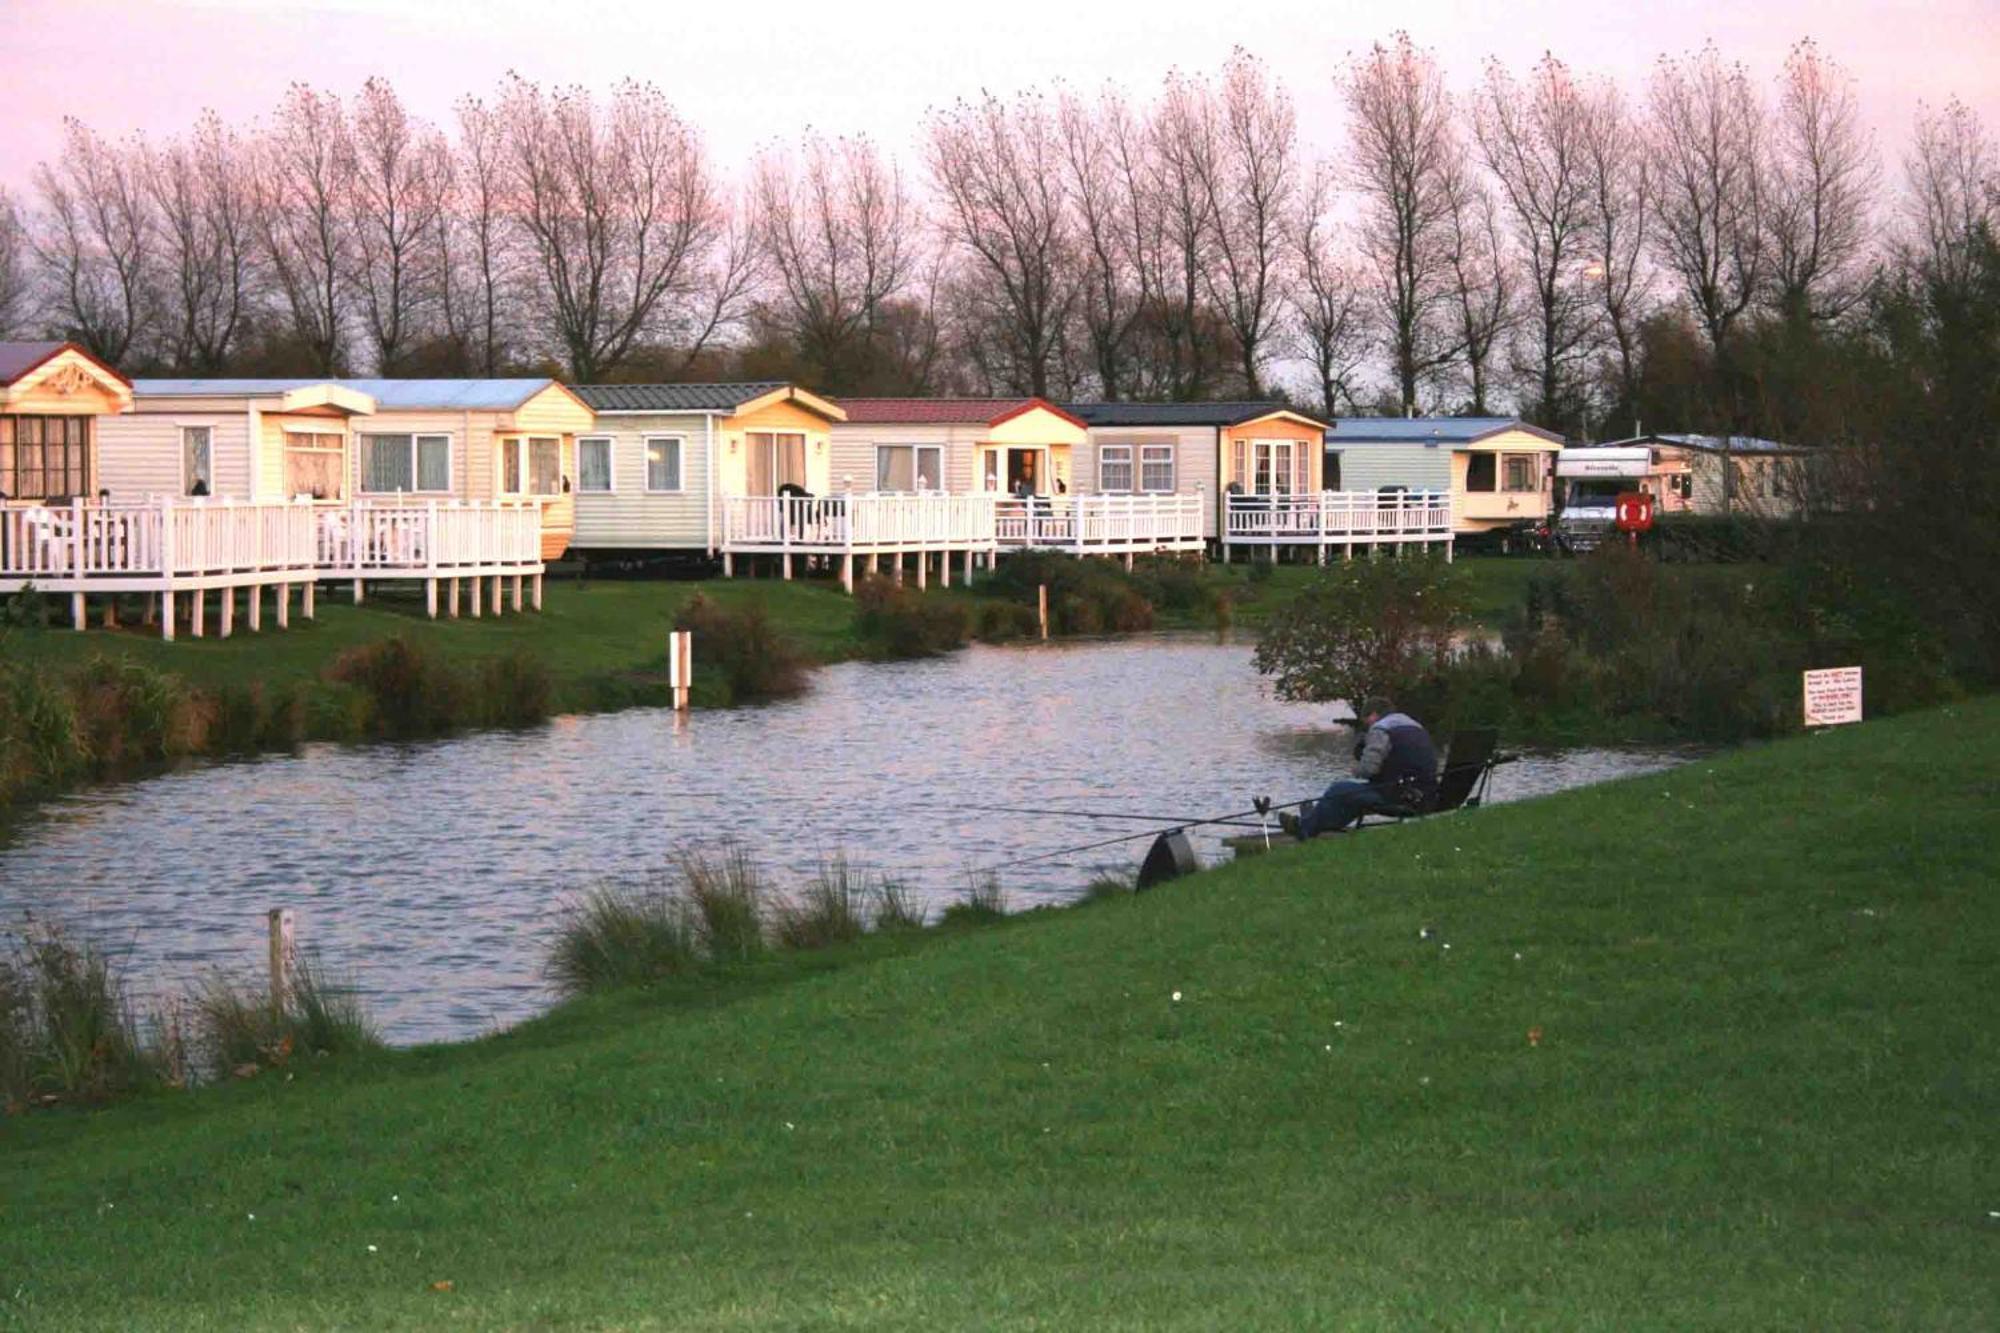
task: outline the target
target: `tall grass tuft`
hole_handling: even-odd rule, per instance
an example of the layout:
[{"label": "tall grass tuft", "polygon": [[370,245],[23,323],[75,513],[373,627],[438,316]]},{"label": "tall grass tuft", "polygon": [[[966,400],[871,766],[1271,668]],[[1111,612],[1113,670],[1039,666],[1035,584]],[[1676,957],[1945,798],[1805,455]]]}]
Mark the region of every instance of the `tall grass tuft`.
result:
[{"label": "tall grass tuft", "polygon": [[940,922],[945,925],[979,925],[993,923],[1004,919],[1007,914],[1004,895],[997,873],[987,872],[969,876],[965,892],[945,909]]},{"label": "tall grass tuft", "polygon": [[31,923],[19,937],[11,958],[0,964],[0,1009],[0,1077],[6,1078],[5,1101],[21,1105],[33,1098],[98,1101],[132,1090],[146,1081],[148,1072],[124,990],[108,956],[92,942],[76,943],[55,926]]},{"label": "tall grass tuft", "polygon": [[815,949],[852,941],[866,932],[863,909],[868,890],[842,853],[822,863],[797,899],[780,903],[774,914],[773,929],[779,946],[790,949]]},{"label": "tall grass tuft", "polygon": [[686,898],[657,885],[637,888],[596,887],[569,906],[547,966],[548,975],[562,993],[571,996],[643,984],[692,971],[701,962],[701,941]]},{"label": "tall grass tuft", "polygon": [[749,962],[763,956],[766,951],[764,928],[764,889],[761,874],[742,845],[726,841],[716,849],[684,848],[675,857],[682,891],[693,910],[702,952],[710,961],[720,963]]},{"label": "tall grass tuft", "polygon": [[551,672],[541,659],[522,652],[514,652],[484,662],[478,674],[476,724],[499,727],[528,727],[544,721],[551,713],[554,688]]},{"label": "tall grass tuft", "polygon": [[872,889],[873,906],[871,916],[871,928],[879,932],[891,932],[921,930],[926,925],[927,911],[901,882],[883,879],[877,882]]},{"label": "tall grass tuft", "polygon": [[379,1049],[381,1038],[352,985],[336,983],[316,954],[307,956],[293,969],[282,1012],[275,1012],[267,995],[254,987],[241,988],[221,973],[210,974],[198,984],[191,1001],[196,1049],[209,1076],[220,1079],[282,1064],[299,1055],[334,1056]]}]

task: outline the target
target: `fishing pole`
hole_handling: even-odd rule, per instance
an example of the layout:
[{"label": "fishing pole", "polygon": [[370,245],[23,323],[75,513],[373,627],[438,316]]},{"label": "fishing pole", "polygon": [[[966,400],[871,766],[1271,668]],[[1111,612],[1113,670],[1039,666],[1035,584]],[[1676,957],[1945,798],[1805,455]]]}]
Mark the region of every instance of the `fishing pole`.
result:
[{"label": "fishing pole", "polygon": [[938,805],[933,803],[925,808],[943,811],[987,813],[1007,813],[1053,817],[1121,821],[1180,826],[1209,825],[1228,825],[1236,827],[1256,828],[1260,825],[1228,816],[1203,820],[1191,819],[1184,816],[1168,816],[1148,814],[1006,806]]},{"label": "fishing pole", "polygon": [[[1143,831],[1073,847],[1057,849],[973,869],[970,874],[981,874],[1068,857],[1153,836],[1161,830],[1149,829]],[[1235,824],[1251,815],[1263,815],[1272,810],[1288,808],[1302,801],[1275,803],[1265,800],[1248,810],[1212,818],[1172,821],[1176,828],[1186,828]],[[1251,827],[1265,827],[1261,825],[1241,825]]]}]

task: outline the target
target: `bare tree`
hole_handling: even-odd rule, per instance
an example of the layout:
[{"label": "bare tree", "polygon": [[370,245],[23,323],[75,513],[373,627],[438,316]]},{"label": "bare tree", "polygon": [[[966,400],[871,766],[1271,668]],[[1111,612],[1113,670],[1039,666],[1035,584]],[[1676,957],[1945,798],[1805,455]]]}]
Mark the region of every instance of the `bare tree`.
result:
[{"label": "bare tree", "polygon": [[1349,173],[1360,203],[1359,245],[1370,270],[1376,315],[1403,411],[1416,412],[1422,385],[1461,350],[1454,326],[1452,267],[1452,184],[1462,153],[1453,130],[1452,102],[1433,56],[1415,45],[1407,33],[1397,33],[1387,46],[1379,44],[1351,63],[1342,80],[1350,118]]},{"label": "bare tree", "polygon": [[[590,383],[612,372],[645,342],[675,347],[691,362],[733,313],[742,293],[740,265],[720,274],[709,263],[728,234],[728,211],[710,174],[698,136],[651,84],[621,83],[602,107],[581,87],[548,91],[515,76],[501,99],[516,223],[525,237],[537,280],[535,313],[576,379]],[[744,245],[730,255],[748,255]]]},{"label": "bare tree", "polygon": [[318,374],[338,374],[344,369],[351,301],[350,277],[356,256],[349,201],[354,156],[346,115],[337,98],[296,82],[286,92],[259,155],[257,216],[262,245],[283,302],[286,330],[299,352]]},{"label": "bare tree", "polygon": [[1025,96],[1010,106],[989,94],[976,104],[961,103],[932,117],[927,147],[928,163],[940,200],[940,221],[945,238],[967,261],[960,271],[956,304],[962,317],[982,322],[987,372],[1016,391],[1046,396],[1058,379],[1078,287],[1060,127],[1039,100]]},{"label": "bare tree", "polygon": [[48,294],[62,330],[104,360],[118,365],[136,350],[149,329],[156,292],[155,218],[145,179],[143,144],[112,145],[75,118],[65,119],[62,155],[56,164],[39,164],[34,175],[43,212],[33,248],[49,276]]},{"label": "bare tree", "polygon": [[23,333],[32,283],[30,241],[15,199],[4,187],[0,187],[0,338],[16,337]]},{"label": "bare tree", "polygon": [[162,350],[165,362],[176,370],[209,376],[226,370],[259,301],[260,272],[255,185],[246,147],[213,112],[204,112],[187,140],[170,144],[149,156],[147,176],[159,219],[162,259]]},{"label": "bare tree", "polygon": [[1260,62],[1238,48],[1223,68],[1217,120],[1218,151],[1198,159],[1213,229],[1215,262],[1208,267],[1206,287],[1234,338],[1245,391],[1251,399],[1261,396],[1261,366],[1283,308],[1282,291],[1288,286],[1290,250],[1285,233],[1298,191],[1296,117],[1288,94],[1272,83]]},{"label": "bare tree", "polygon": [[510,243],[507,151],[504,128],[498,116],[479,99],[467,96],[457,106],[459,135],[450,175],[449,206],[440,214],[438,238],[440,318],[461,364],[486,377],[498,374],[507,354],[502,331],[510,321],[510,299],[514,284],[514,251]]},{"label": "bare tree", "polygon": [[1293,231],[1298,279],[1290,293],[1297,346],[1314,370],[1316,396],[1327,420],[1356,409],[1359,375],[1368,351],[1369,331],[1360,275],[1342,248],[1335,216],[1335,184],[1330,174],[1321,170],[1306,193]]},{"label": "bare tree", "polygon": [[758,164],[752,188],[758,247],[776,281],[773,317],[826,388],[840,393],[867,389],[876,370],[887,306],[902,292],[922,260],[915,241],[916,213],[904,190],[900,172],[864,138],[834,141],[810,136],[797,166],[787,157],[771,153]]},{"label": "bare tree", "polygon": [[1962,290],[1972,282],[1976,260],[1975,245],[1981,232],[2000,228],[2000,153],[1974,111],[1954,98],[1940,110],[1919,109],[1912,145],[1903,165],[1907,184],[1905,249],[1910,263],[1926,280]]},{"label": "bare tree", "polygon": [[1475,105],[1474,124],[1483,159],[1497,181],[1528,280],[1535,325],[1532,364],[1537,389],[1529,414],[1545,426],[1566,427],[1581,413],[1581,395],[1576,386],[1576,365],[1589,351],[1597,313],[1587,274],[1592,197],[1589,164],[1590,98],[1559,59],[1545,54],[1522,87],[1498,62],[1489,62]]},{"label": "bare tree", "polygon": [[1592,92],[1582,148],[1588,195],[1582,248],[1586,274],[1617,358],[1621,401],[1628,405],[1636,401],[1638,386],[1637,354],[1639,330],[1649,306],[1652,272],[1646,261],[1651,242],[1652,186],[1645,138],[1615,84],[1606,83]]},{"label": "bare tree", "polygon": [[1771,189],[1767,212],[1775,304],[1787,317],[1823,321],[1837,318],[1855,307],[1867,290],[1871,205],[1880,176],[1868,135],[1862,126],[1851,79],[1807,38],[1792,49],[1785,64],[1771,137]]},{"label": "bare tree", "polygon": [[1677,277],[1718,362],[1727,361],[1729,336],[1737,320],[1760,295],[1767,276],[1765,233],[1764,108],[1742,66],[1725,63],[1711,43],[1689,60],[1661,60],[1650,84],[1650,144],[1658,223],[1655,238],[1662,264]]},{"label": "bare tree", "polygon": [[1220,139],[1217,111],[1207,87],[1179,73],[1170,76],[1152,120],[1151,174],[1147,205],[1157,219],[1158,239],[1152,250],[1157,272],[1151,283],[1158,297],[1157,320],[1165,363],[1160,381],[1167,395],[1179,400],[1205,397],[1220,357],[1204,318],[1211,269],[1216,262],[1214,205],[1207,183],[1219,173]]},{"label": "bare tree", "polygon": [[403,373],[410,347],[433,330],[445,254],[440,248],[440,224],[449,198],[451,167],[449,147],[437,131],[409,115],[386,80],[371,78],[363,85],[350,114],[353,172],[349,203],[358,267],[359,305],[378,373],[389,377]]},{"label": "bare tree", "polygon": [[1512,268],[1505,250],[1499,211],[1492,194],[1472,172],[1470,163],[1463,163],[1449,174],[1446,188],[1450,203],[1448,256],[1453,307],[1457,318],[1460,353],[1468,396],[1466,406],[1473,415],[1488,415],[1495,387],[1493,354],[1502,346],[1515,321]]},{"label": "bare tree", "polygon": [[1080,311],[1089,343],[1098,392],[1107,400],[1117,400],[1129,390],[1134,336],[1151,303],[1153,265],[1147,262],[1158,230],[1149,216],[1146,197],[1150,145],[1145,128],[1116,90],[1107,89],[1093,105],[1069,93],[1060,100],[1058,114],[1067,182],[1074,205],[1080,258]]}]

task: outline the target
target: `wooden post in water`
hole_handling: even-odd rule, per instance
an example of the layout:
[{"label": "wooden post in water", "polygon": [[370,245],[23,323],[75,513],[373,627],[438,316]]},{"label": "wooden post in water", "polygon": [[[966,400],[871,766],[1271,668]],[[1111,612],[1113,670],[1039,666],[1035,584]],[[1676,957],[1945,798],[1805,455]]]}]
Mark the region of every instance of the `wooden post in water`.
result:
[{"label": "wooden post in water", "polygon": [[270,909],[267,915],[271,1004],[274,1014],[281,1016],[284,1010],[296,960],[294,916],[290,909]]},{"label": "wooden post in water", "polygon": [[689,694],[692,682],[692,631],[674,630],[669,633],[669,675],[673,707],[678,712],[686,712],[689,707]]},{"label": "wooden post in water", "polygon": [[1045,641],[1049,636],[1048,605],[1048,590],[1046,584],[1038,584],[1038,611],[1039,637]]}]

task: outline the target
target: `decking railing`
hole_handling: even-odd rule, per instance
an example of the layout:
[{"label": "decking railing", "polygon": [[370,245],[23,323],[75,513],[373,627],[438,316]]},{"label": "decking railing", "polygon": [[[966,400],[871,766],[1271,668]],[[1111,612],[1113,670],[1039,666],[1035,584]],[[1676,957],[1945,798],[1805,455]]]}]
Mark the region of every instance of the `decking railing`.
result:
[{"label": "decking railing", "polygon": [[1004,549],[1052,549],[1084,554],[1119,554],[1163,550],[1198,550],[1204,545],[1204,498],[1200,495],[1092,495],[995,499],[997,543]]},{"label": "decking railing", "polygon": [[993,498],[939,493],[912,494],[861,493],[823,497],[730,496],[723,499],[723,550],[741,553],[893,553],[899,551],[987,551],[995,546]]},{"label": "decking railing", "polygon": [[[158,593],[164,598],[163,630],[171,638],[176,594],[196,594],[196,633],[200,632],[201,595],[212,590],[279,588],[281,624],[292,584],[305,588],[305,611],[311,615],[311,585],[324,578],[352,579],[358,599],[365,581],[421,578],[430,584],[430,607],[435,615],[437,581],[450,580],[455,611],[457,580],[491,578],[496,611],[500,576],[514,576],[517,610],[521,601],[520,578],[543,574],[541,510],[533,503],[426,503],[360,501],[348,504],[162,498],[143,502],[90,502],[0,509],[0,594],[31,588],[72,597],[74,621],[82,628],[87,594]],[[228,599],[223,622],[226,633],[234,603]],[[260,597],[249,603],[254,627]],[[475,615],[481,600],[475,588]]]},{"label": "decking railing", "polygon": [[1292,495],[1228,495],[1225,500],[1224,544],[1271,545],[1338,545],[1452,542],[1453,522],[1449,492],[1401,492],[1332,491]]}]

